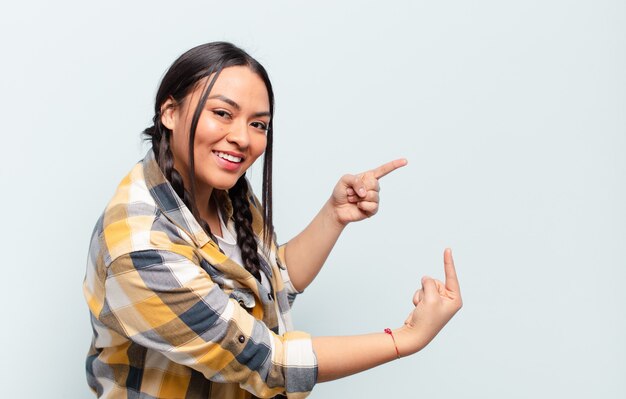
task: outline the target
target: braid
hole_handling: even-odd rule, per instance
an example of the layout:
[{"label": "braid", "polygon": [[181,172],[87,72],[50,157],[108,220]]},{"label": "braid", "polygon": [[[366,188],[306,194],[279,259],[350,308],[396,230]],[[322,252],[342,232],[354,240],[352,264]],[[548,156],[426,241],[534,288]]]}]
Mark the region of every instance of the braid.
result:
[{"label": "braid", "polygon": [[170,144],[171,131],[161,124],[160,113],[153,117],[154,125],[144,130],[144,135],[150,137],[152,142],[152,146],[158,164],[165,177],[170,183],[177,195],[182,199],[184,204],[191,210],[193,215],[205,232],[210,236],[213,241],[217,241],[211,232],[208,223],[199,217],[197,207],[191,199],[190,193],[185,189],[182,177],[174,167],[174,162]]},{"label": "braid", "polygon": [[233,208],[233,215],[237,237],[237,243],[240,248],[244,267],[260,281],[260,262],[257,251],[257,244],[254,233],[252,229],[252,215],[248,198],[248,185],[243,175],[232,188],[228,192]]},{"label": "braid", "polygon": [[[248,198],[248,186],[243,175],[228,192],[232,204],[237,240],[237,244],[241,251],[242,258],[245,268],[260,281],[260,262],[257,251],[258,247],[252,227],[252,215]],[[190,210],[203,229],[210,236],[213,241],[217,242],[215,236],[211,233],[209,225],[199,216],[196,204],[192,201],[189,191],[185,189],[182,177],[174,167],[173,156],[170,145],[171,132],[163,126],[160,120],[160,115],[155,115],[153,126],[144,130],[144,134],[152,139],[152,145],[158,165],[176,193]]]}]

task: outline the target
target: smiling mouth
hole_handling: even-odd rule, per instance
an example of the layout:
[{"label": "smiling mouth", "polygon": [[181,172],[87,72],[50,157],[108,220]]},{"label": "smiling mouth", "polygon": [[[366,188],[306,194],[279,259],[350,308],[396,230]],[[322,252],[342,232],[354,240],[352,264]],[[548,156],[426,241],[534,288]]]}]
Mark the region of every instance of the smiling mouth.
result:
[{"label": "smiling mouth", "polygon": [[217,151],[213,151],[218,157],[234,163],[241,163],[243,160],[243,158],[241,157],[234,156],[226,153]]}]

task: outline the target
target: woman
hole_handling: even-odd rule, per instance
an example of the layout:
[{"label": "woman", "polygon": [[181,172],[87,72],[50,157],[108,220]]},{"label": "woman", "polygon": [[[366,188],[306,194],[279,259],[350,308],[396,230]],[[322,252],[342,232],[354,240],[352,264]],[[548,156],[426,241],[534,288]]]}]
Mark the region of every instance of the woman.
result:
[{"label": "woman", "polygon": [[[90,247],[84,291],[90,310],[94,334],[87,362],[88,383],[99,397],[218,398],[275,397],[280,394],[295,399],[307,396],[315,383],[340,378],[421,350],[461,307],[460,292],[450,251],[444,253],[446,284],[426,277],[413,299],[415,308],[399,329],[359,336],[311,338],[308,334],[293,330],[289,310],[294,297],[314,279],[346,224],[374,215],[378,208],[379,178],[407,163],[400,159],[357,176],[347,175],[340,179],[327,203],[304,231],[283,246],[276,246],[272,225],[271,182],[273,117],[274,100],[271,84],[263,67],[245,52],[229,43],[217,42],[194,47],[176,60],[164,77],[156,97],[154,125],[145,130],[153,148],[125,177],[96,225]],[[264,152],[262,206],[252,193],[244,173]]]}]

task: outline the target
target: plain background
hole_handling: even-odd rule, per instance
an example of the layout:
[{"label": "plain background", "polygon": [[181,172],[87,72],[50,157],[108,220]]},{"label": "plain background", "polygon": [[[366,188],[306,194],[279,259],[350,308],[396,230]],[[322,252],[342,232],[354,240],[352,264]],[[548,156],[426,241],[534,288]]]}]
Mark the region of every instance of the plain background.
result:
[{"label": "plain background", "polygon": [[[626,310],[624,245],[626,240],[626,4],[622,1],[351,1],[342,2],[80,1],[32,1],[4,3],[0,11],[2,148],[1,166],[2,252],[0,355],[2,398],[90,398],[84,375],[84,359],[92,333],[81,289],[89,237],[95,222],[120,179],[147,150],[139,136],[152,117],[153,100],[161,75],[180,53],[204,41],[227,40],[242,46],[268,68],[277,96],[274,175],[276,228],[283,242],[297,233],[316,214],[341,174],[361,172],[402,155],[410,164],[383,179],[379,215],[348,228],[315,283],[295,302],[296,328],[318,335],[367,333],[401,325],[411,308],[411,298],[423,274],[443,278],[441,255],[445,246],[453,247],[466,305],[424,352],[343,380],[317,385],[311,398],[382,397],[473,398],[626,398]],[[261,168],[251,170],[256,187]]]}]

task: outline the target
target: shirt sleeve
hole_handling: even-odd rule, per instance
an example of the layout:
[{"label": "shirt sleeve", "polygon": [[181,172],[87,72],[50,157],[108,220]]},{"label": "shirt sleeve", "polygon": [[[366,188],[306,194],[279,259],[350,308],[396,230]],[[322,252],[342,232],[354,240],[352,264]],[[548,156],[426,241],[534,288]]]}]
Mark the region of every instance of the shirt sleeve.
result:
[{"label": "shirt sleeve", "polygon": [[317,364],[310,336],[304,332],[293,331],[280,335],[275,334],[261,321],[256,319],[225,293],[201,267],[182,255],[162,250],[145,250],[124,255],[111,262],[105,284],[106,305],[99,317],[100,321],[142,346],[159,352],[173,361],[199,371],[208,379],[218,382],[235,382],[258,397],[270,397],[280,394],[286,394],[288,398],[304,398],[310,393],[317,379]]},{"label": "shirt sleeve", "polygon": [[279,266],[281,277],[283,281],[283,286],[287,295],[289,306],[291,307],[297,295],[303,292],[296,289],[291,282],[288,270],[288,266],[286,262],[285,250],[287,245],[286,243],[279,246],[277,252],[277,262]]}]

